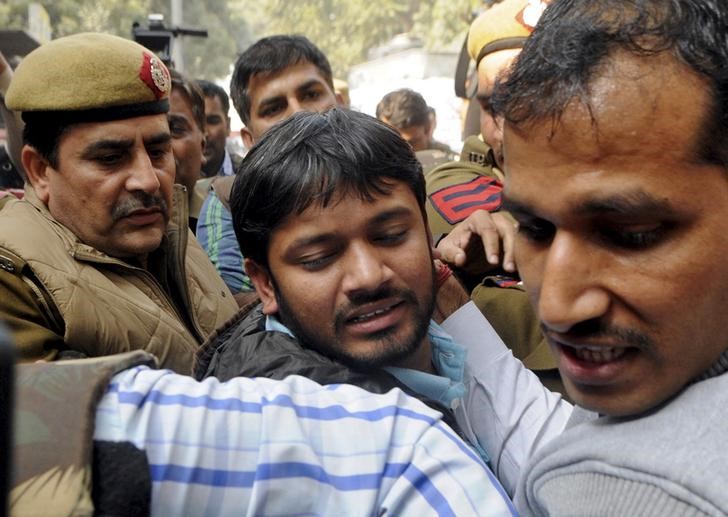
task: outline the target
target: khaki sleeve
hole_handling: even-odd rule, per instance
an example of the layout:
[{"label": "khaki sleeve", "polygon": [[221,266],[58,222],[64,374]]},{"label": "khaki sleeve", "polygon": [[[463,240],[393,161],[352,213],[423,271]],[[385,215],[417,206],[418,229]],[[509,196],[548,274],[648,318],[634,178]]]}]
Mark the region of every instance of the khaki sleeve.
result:
[{"label": "khaki sleeve", "polygon": [[38,360],[53,360],[57,355],[59,351],[65,348],[63,337],[57,333],[60,329],[55,330],[41,308],[42,303],[33,288],[23,276],[8,272],[0,268],[0,318],[9,328],[14,338],[18,353],[19,362],[30,362]]}]

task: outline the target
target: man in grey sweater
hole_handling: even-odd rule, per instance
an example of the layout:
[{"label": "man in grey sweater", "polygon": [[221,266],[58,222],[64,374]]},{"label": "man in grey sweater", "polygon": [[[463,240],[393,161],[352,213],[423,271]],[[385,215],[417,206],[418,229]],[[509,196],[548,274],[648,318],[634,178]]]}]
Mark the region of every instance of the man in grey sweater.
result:
[{"label": "man in grey sweater", "polygon": [[[519,223],[516,251],[517,264],[559,366],[567,391],[577,404],[564,430],[551,424],[551,441],[535,430],[553,423],[553,411],[535,409],[539,404],[520,404],[522,415],[493,415],[495,429],[505,421],[529,422],[532,450],[524,459],[516,495],[517,508],[525,515],[725,515],[728,510],[728,420],[723,414],[728,403],[728,319],[724,316],[728,295],[728,12],[724,0],[556,0],[545,12],[507,79],[497,87],[492,102],[505,117],[505,205]],[[486,447],[492,453],[513,437],[501,428]],[[509,389],[524,399],[515,382],[510,387],[496,386],[482,388],[491,395]],[[505,371],[491,353],[491,367],[496,379]]]}]

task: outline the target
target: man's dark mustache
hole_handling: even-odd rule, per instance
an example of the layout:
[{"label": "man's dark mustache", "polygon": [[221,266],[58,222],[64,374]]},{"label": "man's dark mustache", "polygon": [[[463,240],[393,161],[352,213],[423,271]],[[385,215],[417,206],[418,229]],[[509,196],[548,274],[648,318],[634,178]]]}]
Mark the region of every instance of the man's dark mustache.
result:
[{"label": "man's dark mustache", "polygon": [[114,206],[112,213],[112,219],[115,221],[127,216],[137,210],[142,209],[159,208],[166,218],[168,214],[168,207],[166,201],[160,196],[155,194],[151,194],[144,192],[138,191],[132,193],[130,197]]},{"label": "man's dark mustache", "polygon": [[347,315],[363,305],[381,300],[387,298],[398,298],[409,304],[417,305],[418,301],[416,296],[412,291],[404,289],[395,289],[387,287],[383,287],[372,291],[359,291],[351,294],[347,303],[337,311],[334,323],[336,329],[342,329],[347,319]]},{"label": "man's dark mustache", "polygon": [[[581,322],[575,325],[563,334],[568,336],[570,339],[591,338],[606,338],[621,342],[644,350],[654,347],[652,340],[645,334],[635,330],[608,324],[600,319],[594,319]],[[548,328],[543,324],[541,324],[542,332],[549,333]]]}]

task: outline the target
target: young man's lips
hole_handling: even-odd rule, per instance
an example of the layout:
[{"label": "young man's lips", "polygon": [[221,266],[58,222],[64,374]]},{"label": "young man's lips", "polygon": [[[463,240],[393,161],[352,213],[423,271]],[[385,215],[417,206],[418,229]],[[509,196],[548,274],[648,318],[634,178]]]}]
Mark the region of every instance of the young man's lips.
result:
[{"label": "young man's lips", "polygon": [[401,317],[405,305],[403,301],[399,299],[392,299],[386,301],[368,304],[364,307],[358,309],[348,316],[345,321],[347,328],[356,333],[364,333],[366,334],[380,331],[397,324]]}]

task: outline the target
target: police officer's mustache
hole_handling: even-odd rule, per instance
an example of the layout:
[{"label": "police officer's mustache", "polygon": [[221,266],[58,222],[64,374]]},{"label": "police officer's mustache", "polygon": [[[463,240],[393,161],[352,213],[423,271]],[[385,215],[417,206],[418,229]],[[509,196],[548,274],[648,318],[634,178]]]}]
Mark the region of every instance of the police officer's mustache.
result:
[{"label": "police officer's mustache", "polygon": [[139,210],[146,210],[156,208],[160,210],[167,220],[168,214],[168,207],[166,202],[161,196],[138,191],[133,193],[130,197],[122,201],[115,206],[112,211],[112,218],[115,221],[128,216]]}]

